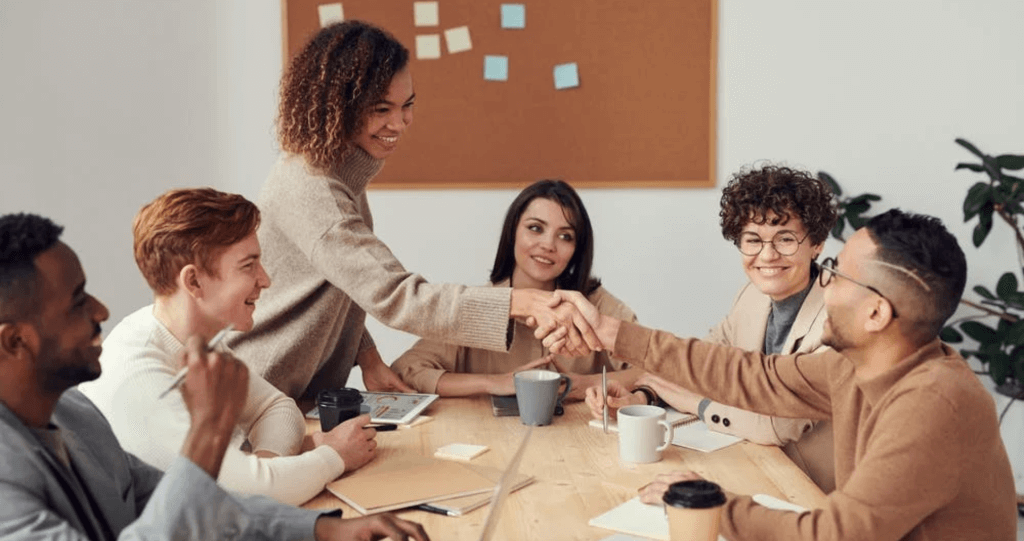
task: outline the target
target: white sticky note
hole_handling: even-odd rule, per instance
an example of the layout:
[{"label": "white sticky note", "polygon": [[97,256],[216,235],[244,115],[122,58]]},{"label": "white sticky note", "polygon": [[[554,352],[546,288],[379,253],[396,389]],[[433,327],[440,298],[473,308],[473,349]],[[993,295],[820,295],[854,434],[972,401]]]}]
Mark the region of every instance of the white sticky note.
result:
[{"label": "white sticky note", "polygon": [[574,62],[554,66],[554,83],[555,89],[560,90],[579,86],[579,77],[577,64]]},{"label": "white sticky note", "polygon": [[416,27],[431,26],[437,26],[439,23],[439,9],[437,1],[418,1],[413,3],[414,11],[414,24]]},{"label": "white sticky note", "polygon": [[526,12],[524,4],[501,4],[501,27],[504,29],[525,29],[525,24]]},{"label": "white sticky note", "polygon": [[318,11],[320,26],[322,28],[334,23],[343,21],[343,8],[341,3],[322,4],[318,5]]},{"label": "white sticky note", "polygon": [[492,81],[508,81],[508,57],[497,55],[485,55],[484,60],[484,79]]},{"label": "white sticky note", "polygon": [[444,32],[449,55],[450,54],[472,50],[472,45],[468,26],[462,26],[449,29]]},{"label": "white sticky note", "polygon": [[416,35],[416,57],[419,59],[437,59],[441,57],[440,34]]},{"label": "white sticky note", "polygon": [[434,456],[440,458],[463,460],[470,460],[481,454],[489,449],[486,445],[478,445],[458,443],[453,443],[444,446],[436,450]]}]

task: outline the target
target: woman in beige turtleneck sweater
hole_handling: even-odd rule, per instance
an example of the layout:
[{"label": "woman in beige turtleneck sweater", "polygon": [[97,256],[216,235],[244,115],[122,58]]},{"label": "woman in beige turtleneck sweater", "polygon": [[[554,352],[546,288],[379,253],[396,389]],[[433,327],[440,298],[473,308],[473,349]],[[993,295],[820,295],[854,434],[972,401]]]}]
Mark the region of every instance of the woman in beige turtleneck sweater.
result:
[{"label": "woman in beige turtleneck sweater", "polygon": [[364,325],[366,313],[393,328],[434,339],[497,351],[506,351],[514,333],[513,318],[570,327],[578,325],[582,333],[572,329],[580,352],[588,351],[580,337],[587,336],[589,344],[600,346],[584,319],[568,304],[549,309],[550,293],[533,289],[516,290],[427,283],[422,276],[407,271],[374,233],[365,188],[396,149],[412,119],[415,97],[407,50],[387,32],[356,20],[322,28],[293,59],[281,82],[278,135],[283,152],[262,189],[257,201],[264,218],[259,233],[266,268],[274,282],[255,311],[255,327],[230,344],[251,368],[294,399],[313,398],[319,390],[345,386],[352,366],[360,364],[366,389],[412,391],[382,360]]}]

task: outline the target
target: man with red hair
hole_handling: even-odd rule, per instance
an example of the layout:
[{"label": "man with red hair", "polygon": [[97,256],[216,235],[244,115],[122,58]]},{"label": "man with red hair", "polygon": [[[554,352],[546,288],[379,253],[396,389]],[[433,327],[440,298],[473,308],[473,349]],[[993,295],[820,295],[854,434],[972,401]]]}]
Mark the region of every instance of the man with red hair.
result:
[{"label": "man with red hair", "polygon": [[[241,196],[206,188],[170,190],[141,209],[134,222],[134,255],[139,268],[154,292],[154,302],[121,320],[104,342],[104,377],[81,387],[109,420],[122,446],[157,468],[166,469],[171,464],[190,425],[181,393],[160,396],[172,383],[181,367],[178,358],[187,337],[196,334],[208,340],[227,325],[244,332],[252,329],[255,301],[271,282],[260,261],[261,252],[256,232],[261,216],[256,206]],[[286,503],[302,504],[323,490],[325,484],[373,459],[376,449],[375,430],[363,428],[370,420],[364,415],[343,423],[328,433],[314,434],[315,449],[300,454],[305,428],[304,419],[295,402],[254,373],[249,380],[249,393],[218,479],[223,487],[244,493],[267,495]],[[242,451],[243,444],[253,452]]]}]

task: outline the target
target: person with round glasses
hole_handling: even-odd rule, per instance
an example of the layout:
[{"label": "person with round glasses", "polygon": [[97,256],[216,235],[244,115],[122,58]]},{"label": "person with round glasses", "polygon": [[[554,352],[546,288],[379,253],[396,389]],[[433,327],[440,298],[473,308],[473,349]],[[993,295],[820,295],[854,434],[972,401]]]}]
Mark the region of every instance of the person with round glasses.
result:
[{"label": "person with round glasses", "polygon": [[[823,182],[806,171],[769,164],[744,170],[734,175],[723,191],[720,214],[723,237],[737,247],[741,257],[740,262],[749,280],[740,290],[728,315],[710,331],[705,340],[770,354],[808,353],[824,349],[821,339],[825,317],[822,288],[817,279],[818,271],[815,263],[837,218],[832,190]],[[835,489],[831,422],[768,416],[717,403],[650,373],[644,373],[637,381],[637,387],[631,392],[615,382],[609,385],[609,406],[663,402],[679,410],[696,414],[713,430],[738,436],[756,443],[781,446],[786,453],[825,493]],[[590,389],[586,396],[594,416],[600,417],[603,404],[599,389]]]}]

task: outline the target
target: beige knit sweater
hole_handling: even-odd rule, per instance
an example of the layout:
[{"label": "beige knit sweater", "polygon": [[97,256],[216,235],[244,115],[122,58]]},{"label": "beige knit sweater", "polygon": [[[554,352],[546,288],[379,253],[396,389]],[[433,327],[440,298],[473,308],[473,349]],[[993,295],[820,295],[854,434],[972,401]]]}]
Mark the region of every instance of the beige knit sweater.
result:
[{"label": "beige knit sweater", "polygon": [[861,540],[866,541],[1015,540],[1017,522],[1013,474],[999,431],[993,401],[964,360],[953,350],[935,339],[875,379],[858,380],[851,362],[835,351],[807,355],[773,356],[682,338],[623,322],[614,349],[616,355],[712,398],[766,414],[833,420],[837,489],[827,497],[824,507],[800,514],[769,509],[754,503],[750,497],[731,495],[722,514],[722,535],[731,540]]},{"label": "beige knit sweater", "polygon": [[[398,358],[392,365],[392,369],[409,385],[420,392],[436,393],[438,381],[444,373],[500,374],[509,372],[526,363],[546,355],[547,351],[539,340],[534,337],[530,329],[517,322],[515,337],[508,352],[497,352],[448,344],[434,340],[422,339]],[[617,358],[610,358],[607,352],[595,352],[584,356],[558,359],[559,367],[569,373],[586,374],[600,373],[602,365],[612,370],[622,370],[629,366]],[[636,321],[636,316],[631,309],[600,286],[587,297],[601,313],[626,321]],[[492,287],[508,289],[510,281],[506,280]]]},{"label": "beige knit sweater", "polygon": [[343,387],[358,353],[375,346],[363,325],[367,313],[390,327],[424,337],[498,351],[507,349],[511,290],[429,283],[421,276],[407,271],[373,232],[365,187],[384,164],[357,148],[348,154],[344,163],[329,173],[313,170],[300,155],[283,154],[272,169],[257,201],[263,218],[258,234],[263,253],[263,262],[273,282],[257,303],[254,329],[230,343],[234,350],[251,368],[294,399],[309,398],[321,389]]}]

